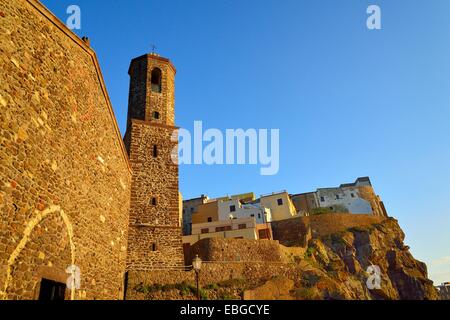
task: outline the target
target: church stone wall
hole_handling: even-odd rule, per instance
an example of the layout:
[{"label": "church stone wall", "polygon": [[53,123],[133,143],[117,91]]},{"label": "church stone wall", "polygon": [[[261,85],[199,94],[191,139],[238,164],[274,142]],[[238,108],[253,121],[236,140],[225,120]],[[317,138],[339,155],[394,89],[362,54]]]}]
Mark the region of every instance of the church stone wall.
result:
[{"label": "church stone wall", "polygon": [[73,291],[66,290],[66,298],[85,299],[116,299],[121,297],[126,258],[130,194],[131,172],[94,52],[68,29],[36,0],[0,0],[0,123],[0,298],[13,299],[37,299],[42,278],[64,283],[69,276],[65,271],[69,265],[79,266],[81,273],[81,289]]}]

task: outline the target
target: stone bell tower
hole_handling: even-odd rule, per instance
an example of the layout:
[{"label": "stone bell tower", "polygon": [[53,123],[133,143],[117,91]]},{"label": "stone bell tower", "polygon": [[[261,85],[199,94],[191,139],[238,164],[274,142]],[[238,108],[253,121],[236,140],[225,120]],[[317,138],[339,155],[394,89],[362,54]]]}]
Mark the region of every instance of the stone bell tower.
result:
[{"label": "stone bell tower", "polygon": [[124,139],[129,156],[133,173],[131,191],[130,217],[127,266],[128,270],[150,270],[154,268],[183,265],[183,258],[182,235],[180,224],[178,173],[178,164],[172,160],[177,151],[177,129],[174,125],[174,82],[176,70],[169,60],[153,53],[133,59],[129,68],[130,84],[127,131]]}]

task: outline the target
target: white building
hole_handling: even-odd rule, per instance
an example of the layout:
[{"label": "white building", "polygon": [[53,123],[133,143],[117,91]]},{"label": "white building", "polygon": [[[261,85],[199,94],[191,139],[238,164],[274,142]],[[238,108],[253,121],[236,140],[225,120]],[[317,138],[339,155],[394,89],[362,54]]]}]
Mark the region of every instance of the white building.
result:
[{"label": "white building", "polygon": [[263,224],[268,223],[272,221],[271,210],[262,206],[258,200],[246,203],[238,199],[223,199],[218,201],[218,217],[219,221],[228,221],[232,216],[232,219],[251,218],[255,218],[257,224]]},{"label": "white building", "polygon": [[346,209],[349,213],[362,214],[372,214],[373,212],[370,202],[364,199],[360,198],[358,189],[349,187],[347,188],[334,188],[318,189],[317,192],[318,201],[321,207],[325,208],[329,208],[334,211],[339,211],[340,208]]}]

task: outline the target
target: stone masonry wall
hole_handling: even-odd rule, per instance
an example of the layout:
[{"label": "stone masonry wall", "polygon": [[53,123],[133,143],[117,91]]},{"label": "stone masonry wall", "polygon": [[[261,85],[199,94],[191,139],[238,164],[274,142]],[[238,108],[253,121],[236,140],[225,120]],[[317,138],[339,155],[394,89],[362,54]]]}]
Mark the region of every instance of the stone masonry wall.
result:
[{"label": "stone masonry wall", "polygon": [[[133,120],[131,133],[130,154],[130,160],[134,174],[133,180],[132,201],[130,213],[130,224],[149,224],[157,226],[179,226],[179,203],[178,180],[178,165],[174,164],[171,159],[172,153],[177,143],[170,140],[176,128],[155,124],[150,125],[142,121]],[[158,156],[154,157],[151,152],[155,144],[158,148]],[[152,197],[156,198],[157,205],[153,205],[151,201]]]},{"label": "stone masonry wall", "polygon": [[[140,57],[133,59],[129,69],[130,79],[130,92],[129,99],[128,122],[129,126],[132,119],[149,121],[174,126],[175,121],[174,96],[175,91],[174,84],[176,70],[168,59],[153,55],[145,55]],[[162,71],[161,88],[161,93],[156,93],[151,91],[151,73],[154,68],[158,68]],[[152,116],[155,111],[160,113],[160,118],[156,119]]]},{"label": "stone masonry wall", "polygon": [[282,254],[279,243],[278,241],[268,240],[258,240],[260,241],[241,239],[206,238],[199,241],[189,248],[189,253],[190,259],[187,261],[191,261],[198,255],[203,261],[231,261],[252,262],[257,261],[278,262],[282,262]]},{"label": "stone masonry wall", "polygon": [[[184,265],[184,259],[180,221],[180,209],[178,176],[177,152],[177,128],[173,126],[174,118],[174,78],[175,70],[169,60],[155,55],[145,55],[132,60],[129,71],[130,77],[129,120],[125,140],[133,171],[131,195],[130,218],[130,228],[128,246],[127,270],[149,270],[162,267],[180,266]],[[152,92],[150,85],[151,72],[154,68],[159,68],[162,72],[162,83],[161,92]],[[154,112],[158,112],[160,116],[156,118],[152,116]]]},{"label": "stone masonry wall", "polygon": [[94,52],[36,0],[0,0],[0,125],[0,298],[13,299],[37,299],[42,278],[65,283],[68,276],[64,270],[73,263],[81,269],[81,290],[66,292],[66,298],[85,299],[116,299],[121,297],[126,258],[131,173],[126,154]]},{"label": "stone masonry wall", "polygon": [[[239,279],[264,281],[278,275],[292,275],[296,271],[292,264],[287,262],[278,241],[264,240],[226,239],[203,239],[190,248],[190,256],[193,258],[198,254],[203,261],[200,279],[200,284],[203,286],[233,279]],[[195,272],[187,267],[186,270],[165,268],[149,270],[133,270],[128,272],[127,300],[142,299],[142,296],[135,290],[137,286],[144,284],[146,285],[161,284],[167,285],[185,283],[195,284]]]},{"label": "stone masonry wall", "polygon": [[308,242],[311,238],[311,229],[308,223],[302,218],[293,218],[293,219],[274,221],[271,224],[273,234],[273,238],[277,240],[282,244],[286,246],[292,246],[307,247]]},{"label": "stone masonry wall", "polygon": [[153,119],[151,120],[160,123],[164,123],[171,126],[175,126],[175,111],[174,107],[175,95],[174,81],[175,75],[175,70],[171,63],[160,63],[160,59],[164,62],[165,58],[155,57],[148,60],[148,65],[149,71],[157,67],[162,70],[162,92],[158,93],[152,92],[150,81],[147,81],[147,98],[150,103],[151,108],[146,108],[146,119],[151,119],[153,110],[160,113],[160,119]]},{"label": "stone masonry wall", "polygon": [[273,236],[275,240],[279,240],[281,244],[288,246],[306,246],[309,239],[323,236],[344,231],[347,229],[357,227],[362,227],[381,222],[386,219],[383,217],[370,215],[340,214],[324,214],[321,215],[293,218],[291,219],[273,222],[271,224],[273,232]]},{"label": "stone masonry wall", "polygon": [[[131,226],[129,230],[129,250],[127,263],[128,269],[135,270],[152,270],[159,267],[166,266],[180,266],[184,264],[184,257],[182,249],[182,244],[180,238],[181,228],[169,227],[135,226]],[[151,249],[154,243],[156,247],[155,250]]]}]

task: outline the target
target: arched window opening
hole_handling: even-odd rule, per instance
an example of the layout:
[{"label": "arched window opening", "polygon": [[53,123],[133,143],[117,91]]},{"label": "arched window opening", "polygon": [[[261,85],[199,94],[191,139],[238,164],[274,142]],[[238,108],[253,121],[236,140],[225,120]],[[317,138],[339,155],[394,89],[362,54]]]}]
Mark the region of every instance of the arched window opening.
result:
[{"label": "arched window opening", "polygon": [[162,73],[160,69],[159,68],[155,68],[152,70],[151,77],[151,88],[152,92],[161,93],[162,89]]},{"label": "arched window opening", "polygon": [[156,111],[154,112],[153,113],[153,117],[154,119],[159,120],[160,118],[160,113]]},{"label": "arched window opening", "polygon": [[153,147],[152,154],[154,158],[158,157],[158,147],[157,145],[153,145]]},{"label": "arched window opening", "polygon": [[154,196],[151,200],[151,204],[152,206],[156,206],[157,204],[157,200]]}]

